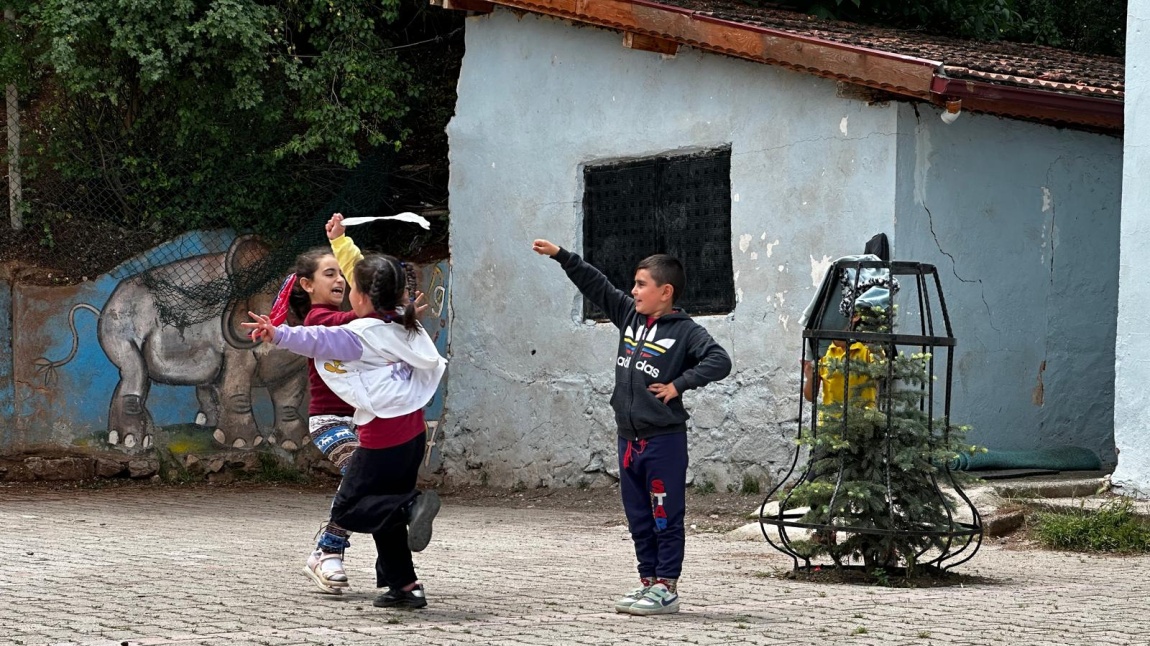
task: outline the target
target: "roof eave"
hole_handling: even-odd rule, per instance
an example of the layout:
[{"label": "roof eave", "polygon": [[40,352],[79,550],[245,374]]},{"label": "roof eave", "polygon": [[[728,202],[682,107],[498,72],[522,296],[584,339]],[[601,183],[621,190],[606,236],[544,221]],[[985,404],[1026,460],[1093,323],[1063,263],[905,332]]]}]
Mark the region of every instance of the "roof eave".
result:
[{"label": "roof eave", "polygon": [[939,62],[847,45],[758,26],[743,24],[698,14],[684,9],[641,0],[491,0],[495,5],[674,41],[687,46],[787,68],[804,73],[845,81],[915,98],[929,99],[931,78]]},{"label": "roof eave", "polygon": [[[1071,94],[1047,89],[1024,88],[989,82],[953,79],[946,76],[941,62],[820,39],[756,25],[735,22],[648,0],[485,0],[481,4],[503,6],[512,9],[556,17],[607,28],[657,37],[684,45],[881,90],[897,96],[945,105],[947,99],[962,99],[965,109],[1010,117],[1052,122],[1113,132],[1122,130],[1122,99]],[[463,4],[458,0],[430,0],[446,6]]]}]

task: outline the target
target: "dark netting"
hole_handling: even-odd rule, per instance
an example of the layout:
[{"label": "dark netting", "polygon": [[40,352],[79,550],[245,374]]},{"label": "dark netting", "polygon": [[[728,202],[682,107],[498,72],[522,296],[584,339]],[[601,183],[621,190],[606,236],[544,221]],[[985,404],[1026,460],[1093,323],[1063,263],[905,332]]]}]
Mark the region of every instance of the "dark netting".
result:
[{"label": "dark netting", "polygon": [[[629,290],[635,266],[645,257],[655,253],[668,253],[680,259],[687,273],[687,288],[677,303],[692,314],[730,313],[735,303],[731,248],[730,199],[730,148],[689,154],[586,167],[584,171],[584,254],[587,261],[598,268],[620,289]],[[587,318],[603,319],[604,313],[585,299],[584,313]]]},{"label": "dark netting", "polygon": [[142,274],[142,279],[152,292],[163,324],[182,328],[214,318],[230,305],[275,288],[285,277],[299,254],[311,248],[328,244],[323,225],[335,211],[350,217],[378,215],[387,202],[389,182],[388,162],[383,155],[374,155],[344,176],[334,175],[327,181],[342,180],[322,206],[306,211],[279,234],[271,233],[252,240],[249,244],[232,244],[222,272],[217,265],[190,263],[173,263],[169,261],[186,257],[186,249],[175,248],[153,261],[159,268]]}]

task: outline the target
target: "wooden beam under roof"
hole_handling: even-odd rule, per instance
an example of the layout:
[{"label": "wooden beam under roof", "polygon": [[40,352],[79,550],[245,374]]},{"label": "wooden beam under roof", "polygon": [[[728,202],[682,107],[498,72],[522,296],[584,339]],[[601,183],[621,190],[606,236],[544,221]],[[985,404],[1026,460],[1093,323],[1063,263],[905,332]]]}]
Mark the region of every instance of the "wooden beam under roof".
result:
[{"label": "wooden beam under roof", "polygon": [[675,41],[648,35],[631,32],[624,32],[623,43],[625,48],[653,52],[666,55],[673,55],[677,53],[679,44]]}]

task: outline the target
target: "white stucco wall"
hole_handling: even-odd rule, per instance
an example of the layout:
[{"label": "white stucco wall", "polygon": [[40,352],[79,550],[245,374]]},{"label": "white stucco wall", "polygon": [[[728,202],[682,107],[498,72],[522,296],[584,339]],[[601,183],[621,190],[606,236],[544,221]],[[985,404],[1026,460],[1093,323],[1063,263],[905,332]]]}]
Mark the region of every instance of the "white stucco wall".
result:
[{"label": "white stucco wall", "polygon": [[723,487],[748,473],[765,481],[789,467],[798,408],[799,316],[830,258],[859,251],[870,236],[881,231],[893,234],[897,107],[838,98],[832,81],[688,49],[673,57],[622,48],[620,33],[498,10],[489,16],[469,18],[456,114],[450,125],[452,298],[451,388],[442,443],[448,477],[497,484],[553,485],[603,482],[602,470],[616,470],[615,429],[608,404],[618,332],[609,325],[582,322],[580,297],[555,262],[531,253],[531,240],[540,236],[581,252],[582,165],[730,144],[734,270],[738,303],[732,315],[697,318],[734,358],[734,373],[725,381],[685,395],[691,412],[691,476]]},{"label": "white stucco wall", "polygon": [[[529,251],[536,236],[582,251],[582,169],[585,164],[731,146],[732,251],[738,303],[732,315],[698,317],[736,361],[731,378],[690,394],[692,477],[724,487],[749,474],[767,484],[785,471],[793,457],[801,333],[797,321],[831,258],[861,251],[868,237],[882,231],[891,236],[896,258],[938,265],[957,339],[952,420],[973,426],[972,440],[997,451],[1081,445],[1114,464],[1113,421],[1124,419],[1114,403],[1119,221],[1123,182],[1122,139],[971,113],[947,126],[930,105],[868,104],[838,96],[835,82],[686,48],[674,57],[624,49],[618,33],[545,18],[500,12],[470,19],[456,115],[450,125],[453,298],[451,389],[442,444],[449,478],[533,486],[602,482],[616,467],[613,418],[608,403],[618,333],[609,325],[582,322],[581,298],[556,264]],[[1125,448],[1119,462],[1150,464],[1138,384],[1150,383],[1150,362],[1129,375],[1127,426],[1134,448]],[[1150,288],[1136,267],[1128,291],[1127,329],[1135,330]],[[1131,246],[1147,248],[1150,226],[1145,226]],[[1141,259],[1123,253],[1123,272]]]},{"label": "white stucco wall", "polygon": [[1113,422],[1115,321],[1117,314],[1119,224],[1122,186],[1122,142],[1119,138],[966,112],[950,125],[941,121],[937,107],[900,104],[899,182],[896,234],[898,258],[936,264],[939,269],[958,342],[954,375],[952,419],[971,428],[969,440],[993,450],[1028,450],[1070,445],[1094,450],[1106,467],[1114,466]]},{"label": "white stucco wall", "polygon": [[1125,130],[1118,315],[1115,372],[1115,441],[1119,451],[1118,464],[1112,480],[1130,492],[1150,496],[1150,387],[1150,353],[1147,349],[1150,341],[1150,329],[1147,305],[1150,301],[1150,198],[1150,182],[1146,179],[1150,168],[1150,74],[1150,0],[1130,0],[1128,4],[1128,20],[1125,77]]}]

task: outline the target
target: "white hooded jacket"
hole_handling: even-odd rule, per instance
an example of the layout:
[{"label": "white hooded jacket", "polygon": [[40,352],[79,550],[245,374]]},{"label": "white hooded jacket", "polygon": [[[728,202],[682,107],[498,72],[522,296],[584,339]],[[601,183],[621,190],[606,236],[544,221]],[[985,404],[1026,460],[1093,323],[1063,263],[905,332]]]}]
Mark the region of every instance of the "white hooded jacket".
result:
[{"label": "white hooded jacket", "polygon": [[334,394],[356,408],[353,420],[356,424],[365,424],[375,418],[393,418],[409,414],[423,408],[434,396],[447,364],[423,327],[411,333],[398,323],[391,323],[375,318],[360,318],[338,327],[277,325],[274,343],[280,347],[314,359],[317,372]]}]

